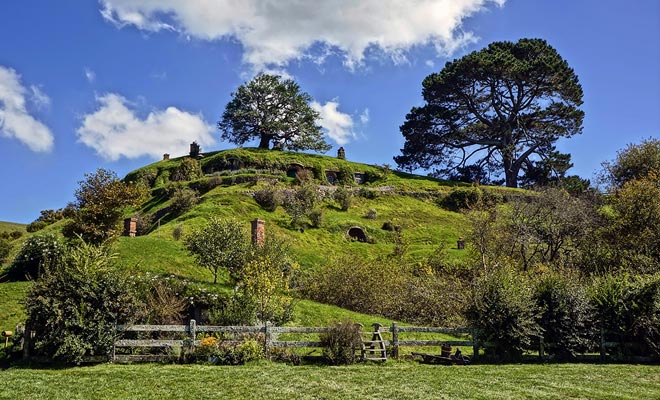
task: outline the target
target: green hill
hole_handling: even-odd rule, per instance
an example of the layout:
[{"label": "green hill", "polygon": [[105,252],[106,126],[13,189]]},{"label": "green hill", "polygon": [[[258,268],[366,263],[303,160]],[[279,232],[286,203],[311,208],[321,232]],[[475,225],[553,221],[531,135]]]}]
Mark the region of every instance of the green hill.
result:
[{"label": "green hill", "polygon": [[0,221],[0,232],[6,232],[19,231],[25,233],[26,233],[26,226],[27,225],[18,223],[10,222]]},{"label": "green hill", "polygon": [[[288,242],[293,256],[303,268],[314,268],[327,262],[333,256],[349,253],[351,257],[371,259],[394,252],[397,235],[396,231],[381,229],[386,225],[399,227],[411,261],[426,257],[443,248],[450,259],[464,259],[466,252],[455,248],[458,238],[465,233],[464,215],[441,208],[436,202],[451,192],[453,187],[467,185],[393,171],[387,166],[368,165],[320,155],[243,148],[205,154],[200,160],[202,176],[192,180],[176,180],[186,157],[159,161],[129,173],[124,180],[145,182],[151,189],[151,197],[137,209],[127,212],[127,217],[138,214],[148,221],[145,235],[119,238],[115,246],[122,266],[136,271],[169,274],[201,282],[212,282],[211,273],[197,266],[181,241],[174,238],[174,229],[182,231],[184,236],[213,216],[235,219],[248,230],[252,219],[259,218],[266,222],[266,237],[281,237]],[[292,228],[291,219],[281,206],[271,212],[262,208],[253,197],[255,192],[268,186],[288,192],[298,187],[296,175],[314,182],[325,195],[320,207],[323,212],[322,223],[317,227],[307,226]],[[299,304],[300,323],[310,324],[346,313],[330,306],[304,301]],[[171,192],[184,186],[200,192],[200,202],[186,212],[178,215],[171,211]],[[19,303],[29,284],[0,284],[4,302]],[[353,205],[343,212],[330,194],[340,186],[346,187],[354,196]],[[8,315],[0,315],[2,329],[12,328],[22,315],[17,304]],[[366,234],[367,242],[352,240],[347,233],[351,227],[358,227]],[[498,196],[515,195],[519,191],[503,188],[487,188]],[[66,221],[60,221],[36,233],[59,232]],[[0,230],[7,226],[25,229],[23,225],[0,223]],[[374,321],[372,316],[356,317],[365,322]]]}]

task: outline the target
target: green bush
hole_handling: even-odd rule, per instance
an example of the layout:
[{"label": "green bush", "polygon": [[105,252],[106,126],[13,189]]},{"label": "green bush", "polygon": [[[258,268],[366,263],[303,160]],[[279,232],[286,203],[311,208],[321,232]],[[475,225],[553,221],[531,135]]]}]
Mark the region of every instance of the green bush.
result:
[{"label": "green bush", "polygon": [[26,228],[27,232],[31,233],[36,232],[43,229],[44,228],[49,225],[46,222],[42,221],[34,221],[29,224],[28,224]]},{"label": "green bush", "polygon": [[355,182],[354,172],[349,166],[345,165],[341,167],[340,168],[337,175],[337,180],[340,185],[354,186]]},{"label": "green bush", "polygon": [[199,197],[197,192],[193,190],[185,187],[175,189],[172,195],[170,208],[172,212],[176,215],[180,215],[189,210],[194,206],[199,203]]},{"label": "green bush", "polygon": [[179,241],[183,235],[184,231],[184,228],[182,224],[178,224],[173,228],[172,235],[172,236],[175,241]]},{"label": "green bush", "polygon": [[308,217],[310,212],[316,208],[320,201],[317,185],[308,183],[289,193],[287,193],[286,199],[282,205],[291,218],[291,225],[295,227],[303,224],[303,220]]},{"label": "green bush", "polygon": [[35,235],[27,239],[12,263],[5,272],[5,278],[12,281],[31,280],[37,279],[43,269],[47,265],[59,262],[64,253],[64,244],[53,234],[44,234],[42,235]]},{"label": "green bush", "polygon": [[172,181],[188,181],[197,179],[203,176],[203,175],[199,161],[189,157],[185,157],[181,162],[172,175]]},{"label": "green bush", "polygon": [[35,355],[47,357],[55,361],[70,364],[81,364],[84,356],[105,355],[112,349],[114,338],[114,325],[131,322],[139,307],[129,285],[129,281],[116,270],[112,264],[113,257],[106,246],[97,247],[85,244],[68,249],[61,261],[50,264],[31,288],[26,297],[27,326],[39,333],[35,338]]},{"label": "green bush", "polygon": [[366,215],[367,220],[368,219],[375,220],[377,219],[377,211],[374,209],[369,209]]},{"label": "green bush", "polygon": [[586,290],[577,277],[570,275],[564,275],[557,273],[550,273],[540,279],[536,285],[534,296],[537,307],[540,313],[536,319],[543,332],[546,353],[555,355],[558,359],[573,359],[578,352],[584,352],[593,346],[591,327],[591,316],[592,312]]},{"label": "green bush", "polygon": [[267,186],[262,189],[255,191],[254,196],[255,201],[264,209],[271,212],[275,211],[278,206],[282,205],[283,199],[283,195],[281,191],[272,186]]},{"label": "green bush", "polygon": [[623,356],[632,355],[647,355],[660,356],[660,274],[645,276],[632,276],[625,274],[621,275],[607,275],[596,279],[591,292],[591,301],[599,324],[604,331],[606,341],[618,343],[617,347],[609,349]]},{"label": "green bush", "polygon": [[534,303],[532,288],[527,282],[527,278],[514,270],[506,267],[501,267],[478,278],[473,288],[466,312],[466,320],[475,328],[478,341],[484,344],[487,353],[505,360],[519,360],[523,351],[530,347],[533,338],[540,334],[540,330],[536,320],[536,311]]},{"label": "green bush", "polygon": [[320,228],[323,222],[323,210],[319,208],[316,208],[309,212],[309,218],[311,223],[314,228]]},{"label": "green bush", "polygon": [[357,350],[361,349],[362,342],[362,338],[359,325],[349,320],[344,321],[336,324],[327,331],[320,334],[320,341],[323,348],[323,354],[330,365],[346,365],[353,364],[359,360],[359,356],[355,355]]},{"label": "green bush", "polygon": [[239,344],[235,344],[221,339],[219,340],[214,337],[209,337],[202,339],[201,345],[195,351],[202,361],[218,365],[239,365],[264,358],[264,348],[263,344],[253,337],[249,337],[243,338]]},{"label": "green bush", "polygon": [[481,188],[471,187],[454,187],[447,196],[439,200],[439,205],[447,209],[454,211],[458,211],[472,208],[480,204],[481,204],[483,195]]},{"label": "green bush", "polygon": [[344,187],[339,187],[334,193],[334,200],[339,204],[341,211],[346,211],[350,208],[352,204],[353,198],[352,194]]},{"label": "green bush", "polygon": [[363,187],[361,188],[360,188],[358,192],[358,196],[368,199],[373,200],[379,197],[381,193],[377,190],[368,189]]}]

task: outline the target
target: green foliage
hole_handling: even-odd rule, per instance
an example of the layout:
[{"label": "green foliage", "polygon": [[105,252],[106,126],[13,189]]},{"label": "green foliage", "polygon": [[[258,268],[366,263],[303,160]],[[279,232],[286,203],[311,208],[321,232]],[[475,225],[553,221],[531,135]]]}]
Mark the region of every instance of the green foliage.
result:
[{"label": "green foliage", "polygon": [[361,348],[362,338],[359,325],[350,320],[346,320],[340,323],[337,323],[327,331],[320,334],[320,341],[323,348],[323,354],[330,365],[348,365],[356,363],[359,359],[359,356],[356,356],[356,352]]},{"label": "green foliage", "polygon": [[94,173],[85,175],[85,180],[79,182],[79,187],[75,193],[76,200],[73,206],[73,221],[66,226],[62,233],[67,237],[73,239],[80,237],[88,243],[98,244],[115,237],[121,232],[119,225],[126,207],[139,205],[147,194],[144,186],[131,183],[125,183],[119,180],[114,172],[100,168]]},{"label": "green foliage", "polygon": [[34,221],[29,224],[28,224],[26,228],[27,232],[32,233],[36,232],[43,229],[44,228],[49,225],[45,222],[41,221]]},{"label": "green foliage", "polygon": [[292,80],[262,73],[254,77],[251,81],[240,86],[232,95],[232,99],[227,105],[218,126],[222,133],[222,139],[240,145],[255,139],[260,139],[259,148],[268,149],[271,143],[279,149],[328,151],[331,146],[323,140],[321,127],[316,124],[319,114],[309,104],[313,98],[306,93],[300,91],[300,87]]},{"label": "green foliage", "polygon": [[283,192],[279,190],[273,186],[270,185],[256,191],[255,190],[254,197],[255,201],[264,209],[268,211],[272,212],[276,210],[278,206],[282,205],[284,198]]},{"label": "green foliage", "polygon": [[453,211],[457,211],[469,209],[479,206],[481,204],[483,195],[481,189],[474,187],[455,187],[450,191],[448,195],[439,200],[441,206]]},{"label": "green foliage", "polygon": [[649,138],[644,140],[639,144],[629,144],[625,149],[618,152],[615,160],[610,162],[603,162],[604,171],[603,176],[604,181],[614,187],[622,187],[626,182],[647,177],[650,172],[654,171],[660,174],[660,139]]},{"label": "green foliage", "polygon": [[59,263],[65,252],[65,247],[55,234],[44,234],[42,235],[33,235],[26,240],[10,266],[4,272],[5,278],[10,281],[31,280],[37,279],[41,274],[47,265]]},{"label": "green foliage", "polygon": [[197,179],[203,176],[202,170],[199,161],[193,158],[189,157],[185,157],[180,163],[178,167],[175,170],[171,178],[174,181],[189,181]]},{"label": "green foliage", "polygon": [[544,276],[537,282],[534,295],[536,306],[539,310],[537,321],[543,332],[542,336],[545,343],[545,349],[548,354],[553,354],[560,359],[573,359],[578,352],[585,352],[593,343],[589,340],[595,332],[590,332],[592,312],[585,286],[575,274],[550,273]]},{"label": "green foliage", "polygon": [[310,220],[312,227],[316,228],[320,228],[322,226],[323,222],[323,218],[324,214],[322,209],[318,208],[315,208],[309,212],[308,216]]},{"label": "green foliage", "polygon": [[502,267],[485,273],[475,282],[466,311],[466,318],[472,327],[476,329],[477,340],[485,345],[486,352],[506,360],[519,360],[525,350],[531,345],[532,339],[540,334],[540,330],[536,320],[537,314],[533,297],[533,291],[526,277],[507,267]]},{"label": "green foliage", "polygon": [[367,219],[376,220],[377,218],[377,212],[376,210],[372,208],[367,211],[366,217]]},{"label": "green foliage", "polygon": [[287,192],[284,203],[282,205],[291,218],[291,226],[295,227],[301,225],[306,217],[316,208],[320,201],[318,188],[315,184],[307,183],[294,190]]},{"label": "green foliage", "polygon": [[423,80],[423,96],[426,103],[421,107],[413,107],[401,128],[405,141],[402,155],[395,157],[398,166],[413,169],[440,166],[439,173],[447,173],[457,166],[464,166],[471,157],[485,153],[475,164],[494,166],[505,174],[506,187],[517,187],[519,171],[532,155],[543,155],[554,149],[554,144],[560,137],[569,137],[581,133],[584,114],[578,107],[582,104],[583,93],[576,74],[554,48],[541,39],[522,39],[517,42],[494,42],[484,49],[470,53],[445,65],[441,72],[430,75]]},{"label": "green foliage", "polygon": [[355,183],[354,170],[348,165],[342,164],[338,171],[337,178],[338,184],[346,186],[353,186]]},{"label": "green foliage", "polygon": [[80,364],[86,355],[105,355],[111,350],[114,339],[114,326],[132,321],[137,309],[137,301],[132,295],[127,280],[112,267],[112,257],[107,246],[97,247],[83,243],[76,247],[69,248],[60,262],[49,265],[28,293],[26,300],[27,325],[38,332],[35,341],[35,350],[38,355],[45,356],[59,362]]},{"label": "green foliage", "polygon": [[341,211],[347,211],[351,206],[353,201],[353,197],[351,193],[347,189],[343,187],[339,187],[334,193],[334,200],[339,204]]},{"label": "green foliage", "polygon": [[256,339],[251,337],[246,337],[237,344],[232,343],[217,339],[213,336],[208,336],[202,340],[201,344],[196,351],[197,355],[205,362],[209,362],[216,365],[241,365],[246,363],[264,358],[264,349],[263,344]]},{"label": "green foliage", "polygon": [[[597,320],[606,333],[605,340],[619,343],[613,351],[625,355],[650,355],[660,356],[660,291],[660,275],[642,276],[624,275],[606,275],[596,279],[591,291],[591,300]],[[628,344],[632,342],[632,347]]]},{"label": "green foliage", "polygon": [[191,209],[193,207],[200,201],[198,192],[187,187],[177,187],[173,192],[171,198],[171,203],[170,207],[173,214],[180,215]]},{"label": "green foliage", "polygon": [[136,234],[139,236],[147,235],[151,229],[154,222],[154,216],[150,214],[139,213],[134,216],[136,219]]},{"label": "green foliage", "polygon": [[240,289],[243,296],[253,299],[256,305],[255,316],[258,322],[268,321],[276,325],[282,325],[293,318],[294,301],[290,291],[290,279],[298,266],[289,259],[286,243],[272,239],[262,244],[253,245],[247,262],[241,270]]},{"label": "green foliage", "polygon": [[0,238],[0,265],[4,264],[8,257],[12,248],[12,247],[8,240],[4,239],[5,238]]},{"label": "green foliage", "polygon": [[184,231],[184,226],[181,224],[177,224],[172,231],[172,236],[175,241],[179,241],[183,235]]},{"label": "green foliage", "polygon": [[237,221],[231,220],[223,220],[215,217],[211,217],[208,222],[202,227],[191,232],[185,239],[185,243],[189,251],[195,258],[199,265],[210,270],[213,274],[214,278],[214,283],[217,283],[218,274],[221,268],[226,269],[234,279],[238,278],[247,256],[248,244],[246,232]]}]

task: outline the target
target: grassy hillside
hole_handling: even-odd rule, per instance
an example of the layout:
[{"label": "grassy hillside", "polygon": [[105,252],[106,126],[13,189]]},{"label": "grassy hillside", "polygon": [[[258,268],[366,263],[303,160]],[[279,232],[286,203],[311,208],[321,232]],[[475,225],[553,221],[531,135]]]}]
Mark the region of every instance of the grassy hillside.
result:
[{"label": "grassy hillside", "polygon": [[[389,167],[361,164],[326,156],[254,149],[235,149],[206,154],[200,161],[204,176],[192,181],[172,181],[184,157],[156,162],[128,174],[125,180],[142,181],[151,186],[151,197],[138,209],[127,212],[127,217],[139,213],[154,218],[148,234],[134,238],[122,237],[114,244],[122,266],[137,273],[144,272],[170,274],[200,282],[212,282],[212,273],[197,266],[181,241],[173,238],[175,228],[182,229],[184,237],[203,224],[212,216],[235,219],[248,232],[251,219],[260,218],[266,221],[266,235],[283,238],[289,243],[292,255],[303,268],[314,268],[341,254],[370,259],[394,252],[396,233],[382,229],[384,223],[400,226],[411,260],[421,259],[443,249],[449,259],[457,260],[466,257],[466,251],[456,250],[456,240],[465,233],[465,220],[462,214],[445,210],[437,205],[437,200],[448,194],[454,186],[466,185],[393,171]],[[281,190],[294,190],[296,169],[304,168],[324,192],[331,193],[339,186],[330,182],[343,174],[350,177],[345,185],[354,195],[353,206],[346,212],[327,195],[321,206],[324,215],[322,224],[318,228],[292,229],[289,217],[281,206],[273,212],[265,211],[253,198],[254,191],[269,185]],[[316,325],[349,315],[364,323],[374,322],[373,317],[351,314],[346,311],[303,300],[298,307],[298,324]],[[9,313],[0,315],[1,327],[12,327],[22,316],[19,305],[28,284],[0,284],[0,301],[8,306]],[[182,215],[174,215],[169,210],[171,189],[185,185],[200,191],[200,202]],[[353,241],[347,235],[348,228],[361,227],[369,239],[369,243]],[[59,232],[67,221],[59,221],[37,233]],[[489,188],[501,195],[514,195],[520,191],[502,188]],[[0,223],[0,229],[25,229],[21,224]],[[17,241],[15,252],[29,234]],[[361,183],[354,182],[354,173],[358,173]],[[376,219],[367,218],[367,214],[375,211]]]},{"label": "grassy hillside", "polygon": [[18,223],[10,222],[0,221],[0,232],[6,232],[19,231],[25,233],[26,233],[26,226],[27,225]]}]

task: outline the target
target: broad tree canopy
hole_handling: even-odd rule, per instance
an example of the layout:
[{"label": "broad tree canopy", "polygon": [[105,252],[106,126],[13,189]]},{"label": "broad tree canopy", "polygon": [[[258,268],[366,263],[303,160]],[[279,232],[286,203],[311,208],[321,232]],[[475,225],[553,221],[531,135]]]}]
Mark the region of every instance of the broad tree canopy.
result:
[{"label": "broad tree canopy", "polygon": [[240,86],[232,95],[232,99],[227,105],[221,119],[218,123],[218,127],[222,132],[222,139],[241,145],[252,140],[259,139],[259,148],[269,149],[271,143],[276,147],[282,149],[327,151],[331,147],[323,138],[321,127],[316,123],[320,115],[309,104],[312,99],[310,95],[300,91],[300,87],[293,80],[285,79],[275,75],[259,74],[253,80]]},{"label": "broad tree canopy", "polygon": [[441,72],[432,74],[424,79],[422,92],[425,103],[422,107],[413,107],[400,129],[406,140],[401,155],[394,158],[398,165],[404,168],[436,168],[435,173],[447,174],[459,167],[466,167],[468,160],[482,167],[487,167],[504,174],[506,186],[516,187],[523,164],[535,159],[542,159],[555,150],[553,145],[558,139],[581,133],[584,114],[578,107],[582,104],[583,91],[576,75],[556,50],[540,39],[522,39],[517,42],[495,42],[485,48],[448,63]]}]

